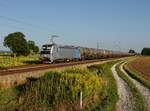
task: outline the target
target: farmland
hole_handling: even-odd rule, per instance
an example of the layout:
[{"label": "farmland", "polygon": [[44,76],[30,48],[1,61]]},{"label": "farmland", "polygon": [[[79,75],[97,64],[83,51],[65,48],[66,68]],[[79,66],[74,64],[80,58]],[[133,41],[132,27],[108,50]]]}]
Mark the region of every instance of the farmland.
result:
[{"label": "farmland", "polygon": [[134,71],[138,73],[136,74],[138,74],[144,78],[144,79],[149,80],[150,80],[150,57],[140,57],[136,59],[128,64],[129,68]]}]

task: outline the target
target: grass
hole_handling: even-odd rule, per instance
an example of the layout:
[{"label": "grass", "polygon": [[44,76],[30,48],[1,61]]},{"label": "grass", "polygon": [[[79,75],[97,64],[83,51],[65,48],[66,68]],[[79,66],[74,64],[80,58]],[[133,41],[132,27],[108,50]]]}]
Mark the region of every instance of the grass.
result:
[{"label": "grass", "polygon": [[79,108],[79,94],[81,90],[83,93],[83,101],[85,106],[89,104],[89,102],[86,102],[85,99],[89,99],[91,102],[95,101],[91,99],[96,93],[102,90],[102,78],[97,75],[96,73],[88,71],[87,69],[85,70],[77,68],[73,69],[68,69],[60,73],[56,72],[49,72],[47,73],[42,77],[38,79],[30,78],[25,85],[17,87],[16,86],[16,90],[20,92],[16,95],[19,96],[15,99],[12,99],[13,102],[6,104],[6,106],[3,110],[13,111],[14,110],[23,110],[27,111],[32,110],[53,110],[57,110],[60,108],[66,110],[75,110]]},{"label": "grass", "polygon": [[31,56],[26,56],[28,57],[24,56],[13,57],[9,56],[0,56],[0,68],[4,68],[18,66],[30,64],[35,64],[41,62],[39,60],[39,56],[37,55],[29,55]]},{"label": "grass", "polygon": [[[28,80],[24,85],[16,87],[12,89],[1,90],[1,106],[0,110],[14,111],[18,110],[25,111],[30,111],[34,110],[41,111],[45,110],[45,111],[49,110],[66,111],[64,110],[71,111],[81,110],[86,111],[111,111],[115,110],[115,106],[118,99],[117,88],[115,80],[110,69],[115,62],[109,62],[111,63],[106,63],[102,65],[97,65],[91,66],[87,68],[70,68],[65,70],[61,72],[49,72],[44,75],[44,76],[37,79],[33,78],[28,79]],[[83,93],[83,108],[79,110],[79,94],[81,90]]]},{"label": "grass", "polygon": [[124,65],[123,69],[124,67],[124,69],[130,76],[138,81],[148,88],[150,89],[150,81],[149,81],[145,79],[141,76],[139,76],[141,75],[137,73],[139,72],[132,70],[134,69],[129,68],[127,63],[126,65]]},{"label": "grass", "polygon": [[6,89],[0,90],[0,105],[5,104],[3,103],[7,104],[10,100],[14,100],[15,99],[18,92],[17,91],[15,88],[9,88],[11,89]]},{"label": "grass", "polygon": [[94,70],[104,79],[105,83],[102,90],[100,95],[99,97],[99,101],[97,101],[97,103],[92,105],[92,106],[89,107],[91,108],[84,110],[87,111],[115,111],[116,109],[115,110],[116,102],[117,102],[119,97],[118,98],[117,87],[116,82],[114,78],[112,73],[111,68],[117,61],[113,62],[111,62],[99,65],[95,65],[90,67],[91,70]]},{"label": "grass", "polygon": [[148,110],[145,104],[144,99],[140,92],[139,91],[133,83],[120,69],[120,64],[122,63],[118,64],[116,67],[116,70],[119,76],[127,83],[130,90],[132,92],[133,98],[132,98],[135,103],[134,102],[135,108],[134,106],[134,111],[148,111]]}]

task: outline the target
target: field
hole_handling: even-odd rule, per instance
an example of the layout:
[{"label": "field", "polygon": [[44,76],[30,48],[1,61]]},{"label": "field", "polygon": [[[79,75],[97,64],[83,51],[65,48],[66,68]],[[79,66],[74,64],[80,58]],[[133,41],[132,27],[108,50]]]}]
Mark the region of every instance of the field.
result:
[{"label": "field", "polygon": [[150,57],[140,57],[135,60],[129,63],[128,66],[129,68],[136,72],[145,79],[148,80],[150,80]]},{"label": "field", "polygon": [[[97,110],[102,111],[110,111],[115,109],[115,104],[118,99],[116,83],[112,75],[110,68],[114,63],[109,63],[107,64],[91,66],[90,66],[86,68],[69,68],[63,71],[59,72],[48,72],[43,76],[37,79],[33,78],[29,78],[25,84],[14,88],[2,90],[0,90],[0,110],[14,111],[19,110],[25,111],[34,110],[42,111],[44,110],[48,110],[67,111],[65,110],[72,111],[82,110],[89,111]],[[83,100],[82,108],[80,107],[80,103],[81,91],[82,93]]]},{"label": "field", "polygon": [[24,65],[31,64],[39,63],[39,55],[32,55],[25,57],[26,56],[13,57],[5,55],[6,56],[2,55],[4,56],[0,55],[0,68],[12,67],[16,66],[20,66]]}]

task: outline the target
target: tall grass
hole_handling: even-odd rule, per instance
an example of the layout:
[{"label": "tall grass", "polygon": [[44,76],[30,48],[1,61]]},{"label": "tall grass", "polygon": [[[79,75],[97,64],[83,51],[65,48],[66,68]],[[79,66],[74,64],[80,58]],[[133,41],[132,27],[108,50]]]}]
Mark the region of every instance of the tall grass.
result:
[{"label": "tall grass", "polygon": [[103,86],[103,87],[99,96],[99,101],[98,101],[94,104],[93,104],[88,108],[84,110],[87,111],[87,110],[90,111],[115,111],[116,109],[116,102],[118,101],[118,97],[117,88],[116,82],[114,78],[112,73],[111,68],[116,62],[117,64],[117,61],[113,61],[115,62],[111,62],[99,65],[95,65],[90,67],[89,66],[90,70],[96,71],[99,76],[100,76],[104,79],[105,83]]},{"label": "tall grass", "polygon": [[[16,87],[15,89],[17,92],[15,98],[9,98],[10,100],[6,103],[4,103],[0,109],[0,110],[15,111],[48,111],[75,111],[79,110],[92,111],[111,111],[115,110],[115,106],[118,99],[117,88],[116,83],[113,77],[112,73],[110,69],[115,62],[110,62],[112,63],[108,63],[101,65],[97,65],[91,66],[87,68],[70,68],[65,70],[61,72],[49,72],[44,75],[44,76],[37,79],[33,78],[28,78],[27,82],[24,85]],[[83,106],[81,110],[79,106],[80,100],[80,94],[81,90],[83,94]]]},{"label": "tall grass", "polygon": [[62,109],[67,110],[78,110],[79,108],[79,94],[81,90],[83,93],[83,102],[84,100],[84,99],[89,97],[102,89],[102,78],[99,77],[96,73],[88,71],[83,69],[76,68],[74,69],[70,69],[66,70],[61,73],[55,72],[49,72],[45,74],[46,75],[38,79],[30,78],[25,85],[16,88],[20,90],[20,94],[19,94],[15,104],[11,104],[6,107],[7,110],[16,110],[14,109],[21,110],[27,110],[25,111],[32,110],[40,110],[38,109],[45,110],[58,110],[62,105]]}]

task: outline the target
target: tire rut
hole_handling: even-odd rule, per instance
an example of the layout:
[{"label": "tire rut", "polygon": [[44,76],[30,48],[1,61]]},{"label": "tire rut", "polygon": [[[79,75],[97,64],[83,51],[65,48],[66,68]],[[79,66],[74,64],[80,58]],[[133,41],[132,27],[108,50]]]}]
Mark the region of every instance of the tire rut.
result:
[{"label": "tire rut", "polygon": [[144,98],[146,103],[147,108],[148,106],[148,111],[150,111],[150,89],[149,89],[143,85],[139,82],[129,76],[125,70],[123,69],[123,65],[126,63],[122,63],[124,64],[121,64],[120,69],[129,79],[133,82],[140,92]]},{"label": "tire rut", "polygon": [[115,64],[111,69],[114,77],[116,81],[118,89],[119,99],[116,105],[116,110],[119,111],[133,111],[133,106],[134,106],[131,98],[133,97],[132,94],[132,92],[130,91],[128,86],[126,82],[121,79],[118,75],[115,68],[118,64]]}]

